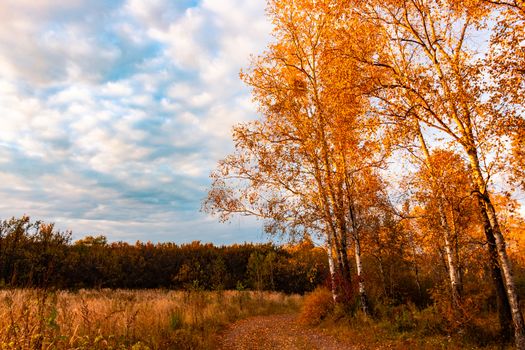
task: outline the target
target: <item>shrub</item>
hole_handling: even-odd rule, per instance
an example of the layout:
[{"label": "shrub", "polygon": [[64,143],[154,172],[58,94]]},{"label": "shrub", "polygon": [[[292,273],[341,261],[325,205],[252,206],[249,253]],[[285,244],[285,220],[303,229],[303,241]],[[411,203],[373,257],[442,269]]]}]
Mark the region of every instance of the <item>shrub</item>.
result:
[{"label": "shrub", "polygon": [[304,324],[311,325],[317,325],[331,313],[334,307],[334,304],[331,292],[327,289],[323,287],[319,288],[319,287],[312,292],[306,295],[300,312],[299,321]]},{"label": "shrub", "polygon": [[392,317],[391,322],[396,332],[407,332],[412,330],[416,328],[416,323],[414,317],[415,308],[411,305],[401,305],[393,308]]}]

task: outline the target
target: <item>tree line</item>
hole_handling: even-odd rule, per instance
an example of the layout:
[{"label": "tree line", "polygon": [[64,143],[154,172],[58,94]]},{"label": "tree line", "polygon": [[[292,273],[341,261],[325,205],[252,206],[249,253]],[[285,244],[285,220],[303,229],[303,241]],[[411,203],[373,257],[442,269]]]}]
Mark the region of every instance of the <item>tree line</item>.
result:
[{"label": "tree line", "polygon": [[283,247],[270,244],[254,244],[248,243],[217,247],[211,244],[203,244],[197,241],[186,244],[138,242],[134,244],[119,242],[108,243],[105,236],[89,236],[75,242],[71,241],[71,233],[57,230],[54,225],[32,220],[25,216],[21,218],[11,218],[0,222],[0,286],[7,288],[24,287],[54,289],[105,288],[161,288],[195,290],[272,290],[290,293],[304,293],[323,283],[327,275],[327,265],[324,251],[314,246],[311,242],[300,245]]},{"label": "tree line", "polygon": [[[240,76],[250,88],[261,118],[233,127],[234,152],[219,162],[217,169],[211,174],[213,181],[203,208],[225,220],[237,214],[260,217],[268,234],[284,234],[293,239],[313,237],[323,242],[327,254],[333,299],[338,304],[352,298],[364,314],[373,316],[373,295],[387,304],[395,300],[389,288],[408,276],[395,270],[402,267],[411,273],[407,282],[415,286],[421,296],[430,292],[434,307],[439,307],[458,331],[466,327],[487,308],[495,308],[503,338],[513,334],[517,349],[525,349],[525,327],[520,306],[516,271],[521,254],[520,236],[524,231],[524,218],[518,214],[519,203],[512,199],[512,192],[524,187],[525,111],[525,57],[522,50],[525,39],[525,5],[523,1],[392,0],[352,1],[328,0],[268,0],[267,13],[273,25],[273,40]],[[414,302],[414,293],[404,302]]]}]

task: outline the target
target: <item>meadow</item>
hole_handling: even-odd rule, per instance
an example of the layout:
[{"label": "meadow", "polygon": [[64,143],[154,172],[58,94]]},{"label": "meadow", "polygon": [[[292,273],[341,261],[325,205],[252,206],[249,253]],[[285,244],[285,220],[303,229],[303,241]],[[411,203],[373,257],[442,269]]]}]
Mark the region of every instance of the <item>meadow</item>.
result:
[{"label": "meadow", "polygon": [[0,291],[0,349],[95,349],[130,349],[134,350],[159,349],[212,349],[217,347],[218,335],[227,325],[239,319],[255,315],[263,315],[296,312],[300,307],[302,297],[295,295],[287,295],[275,292],[223,291],[210,292],[197,290],[189,291],[145,290],[80,290],[76,292],[62,291],[51,292],[37,289],[12,289]]}]

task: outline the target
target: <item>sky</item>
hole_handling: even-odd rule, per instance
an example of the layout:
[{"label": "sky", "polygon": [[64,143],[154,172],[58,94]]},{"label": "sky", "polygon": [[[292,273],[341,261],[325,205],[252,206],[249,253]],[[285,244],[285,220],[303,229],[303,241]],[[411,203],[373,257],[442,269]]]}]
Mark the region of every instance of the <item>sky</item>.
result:
[{"label": "sky", "polygon": [[1,0],[0,5],[0,163],[0,218],[20,217],[25,214],[33,218],[55,223],[59,230],[72,230],[74,240],[87,235],[106,235],[110,241],[190,242],[196,240],[220,244],[267,240],[256,220],[236,219],[230,224],[219,223],[217,219],[199,211],[210,182],[209,174],[219,160],[232,150],[231,129],[234,124],[257,117],[249,89],[238,79],[239,69],[249,66],[250,54],[261,54],[270,39],[271,26],[264,14],[265,0],[124,0],[120,1],[98,0]]}]

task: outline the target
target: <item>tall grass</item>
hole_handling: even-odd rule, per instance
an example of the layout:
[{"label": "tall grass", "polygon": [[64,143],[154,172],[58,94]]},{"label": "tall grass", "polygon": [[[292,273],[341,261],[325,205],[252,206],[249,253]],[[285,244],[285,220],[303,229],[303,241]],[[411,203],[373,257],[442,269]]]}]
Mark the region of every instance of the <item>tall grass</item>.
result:
[{"label": "tall grass", "polygon": [[265,293],[242,291],[206,292],[202,291],[180,292],[156,290],[145,291],[111,290],[83,290],[76,292],[47,292],[39,290],[0,290],[0,349],[131,349],[135,350],[156,349],[212,349],[216,347],[216,334],[226,325],[238,319],[248,316],[296,311],[302,299],[298,296],[288,296],[277,293]]}]

